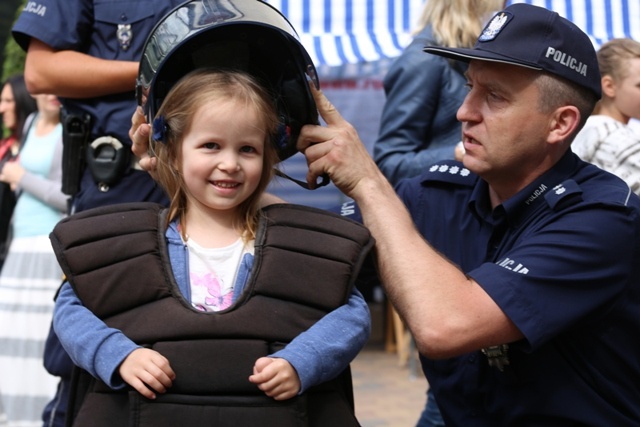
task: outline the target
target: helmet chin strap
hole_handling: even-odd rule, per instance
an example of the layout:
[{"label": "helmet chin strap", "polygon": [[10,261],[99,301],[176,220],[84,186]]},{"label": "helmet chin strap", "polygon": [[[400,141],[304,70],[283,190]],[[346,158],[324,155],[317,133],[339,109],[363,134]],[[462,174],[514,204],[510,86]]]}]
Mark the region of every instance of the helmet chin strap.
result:
[{"label": "helmet chin strap", "polygon": [[330,183],[330,179],[327,174],[323,174],[320,182],[317,182],[315,188],[311,188],[307,182],[295,179],[281,171],[277,169],[274,169],[275,174],[278,176],[289,180],[308,190],[316,189],[327,185]]}]

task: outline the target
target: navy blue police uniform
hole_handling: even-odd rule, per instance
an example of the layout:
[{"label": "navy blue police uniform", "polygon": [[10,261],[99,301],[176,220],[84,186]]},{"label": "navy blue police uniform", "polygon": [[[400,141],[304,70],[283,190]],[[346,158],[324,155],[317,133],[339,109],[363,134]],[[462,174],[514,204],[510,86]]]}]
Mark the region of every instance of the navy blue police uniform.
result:
[{"label": "navy blue police uniform", "polygon": [[[97,58],[127,61],[139,61],[148,35],[159,20],[184,0],[40,0],[28,2],[12,29],[13,38],[26,51],[31,38],[35,38],[57,50],[69,50],[81,52]],[[130,153],[131,142],[128,136],[132,116],[137,104],[134,92],[135,86],[133,81],[131,91],[99,97],[78,99],[60,98],[64,111],[81,116],[88,114],[90,121],[89,143],[103,137],[114,138],[122,144],[121,154],[131,157],[113,185],[102,185],[96,181],[87,167],[82,174],[78,192],[73,196],[73,210],[77,212],[95,207],[125,202],[146,201],[168,204],[167,199],[160,187],[152,180],[148,173],[137,169]],[[63,426],[69,390],[70,378],[73,366],[54,333],[50,332],[45,349],[44,363],[49,372],[61,378],[55,398],[48,404],[43,415],[45,426]]]},{"label": "navy blue police uniform", "polygon": [[[548,426],[571,425],[598,426],[638,426],[640,421],[640,343],[637,339],[640,320],[640,201],[620,179],[582,161],[569,150],[556,165],[513,197],[492,210],[486,183],[458,162],[448,161],[434,165],[419,177],[401,181],[395,189],[406,205],[418,229],[431,245],[459,267],[485,290],[524,335],[522,340],[444,360],[421,359],[423,368],[448,426]],[[341,213],[354,219],[360,218],[357,206],[342,205]]]},{"label": "navy blue police uniform", "polygon": [[[36,38],[55,49],[78,51],[97,58],[127,61],[139,61],[144,44],[154,25],[168,12],[184,1],[180,0],[153,1],[149,0],[117,1],[111,0],[77,0],[73,1],[41,0],[37,2],[29,2],[19,17],[12,30],[13,37],[25,51],[31,38]],[[75,114],[88,113],[91,121],[89,143],[105,136],[113,137],[123,144],[123,155],[129,156],[131,142],[128,136],[132,116],[137,104],[134,91],[135,86],[133,81],[131,91],[99,97],[78,99],[60,98],[65,111]],[[136,163],[132,161],[124,170],[117,183],[108,186],[100,186],[92,176],[88,167],[83,173],[79,191],[74,197],[73,203],[75,212],[99,206],[134,201],[153,201],[166,203],[164,194],[147,173],[131,166]]]}]

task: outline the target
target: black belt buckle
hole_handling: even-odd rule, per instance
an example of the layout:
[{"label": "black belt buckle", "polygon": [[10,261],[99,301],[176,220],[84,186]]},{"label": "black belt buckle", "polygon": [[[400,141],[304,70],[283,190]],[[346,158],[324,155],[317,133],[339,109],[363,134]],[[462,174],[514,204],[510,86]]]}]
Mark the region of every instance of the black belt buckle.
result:
[{"label": "black belt buckle", "polygon": [[94,179],[98,184],[101,191],[105,192],[109,190],[109,187],[117,183],[126,171],[130,164],[130,150],[117,139],[111,136],[104,136],[96,139],[88,145],[87,152],[87,164],[91,172]]}]

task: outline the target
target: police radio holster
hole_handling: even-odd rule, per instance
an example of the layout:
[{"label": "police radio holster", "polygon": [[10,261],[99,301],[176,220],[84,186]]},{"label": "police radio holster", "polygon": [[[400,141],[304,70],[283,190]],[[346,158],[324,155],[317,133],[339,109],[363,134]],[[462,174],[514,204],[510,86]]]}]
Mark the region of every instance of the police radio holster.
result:
[{"label": "police radio holster", "polygon": [[70,113],[64,109],[61,110],[61,122],[63,125],[63,145],[62,168],[62,192],[73,197],[79,191],[81,179],[86,164],[85,159],[85,155],[87,143],[91,130],[91,117],[86,113],[81,115]]},{"label": "police radio holster", "polygon": [[74,114],[64,110],[60,113],[63,126],[63,179],[62,190],[65,194],[73,196],[78,193],[84,170],[88,167],[100,191],[106,192],[122,178],[128,168],[132,166],[132,156],[130,148],[117,139],[111,136],[103,136],[89,142],[91,131],[91,117],[87,114]]}]

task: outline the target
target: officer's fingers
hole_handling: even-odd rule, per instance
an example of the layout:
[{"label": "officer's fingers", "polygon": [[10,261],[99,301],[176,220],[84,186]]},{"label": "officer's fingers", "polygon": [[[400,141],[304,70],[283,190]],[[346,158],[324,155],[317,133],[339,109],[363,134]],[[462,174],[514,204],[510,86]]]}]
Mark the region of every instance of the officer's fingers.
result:
[{"label": "officer's fingers", "polygon": [[134,154],[139,158],[145,158],[148,154],[149,143],[150,127],[148,124],[141,124],[136,130],[135,132],[129,134],[132,141],[132,150]]},{"label": "officer's fingers", "polygon": [[153,172],[156,170],[157,166],[157,157],[146,156],[144,157],[139,159],[139,164],[142,170],[149,172],[153,176]]},{"label": "officer's fingers", "polygon": [[142,107],[138,106],[134,112],[134,113],[131,120],[132,120],[132,124],[130,130],[130,135],[134,133],[138,128],[140,125],[146,123],[146,118],[143,111]]},{"label": "officer's fingers", "polygon": [[138,106],[132,117],[132,125],[129,131],[129,136],[132,142],[132,152],[139,158],[144,158],[148,155],[147,152],[149,144],[150,127],[147,123],[141,107]]},{"label": "officer's fingers", "polygon": [[316,88],[312,83],[309,83],[314,100],[315,100],[316,106],[320,115],[327,124],[329,126],[337,126],[341,125],[345,121],[333,104],[329,101],[321,90]]}]

